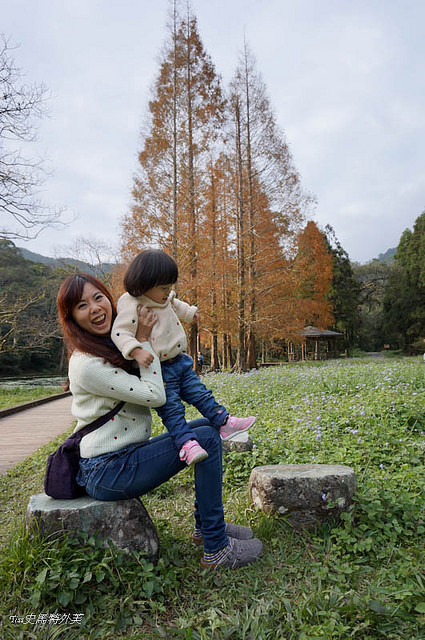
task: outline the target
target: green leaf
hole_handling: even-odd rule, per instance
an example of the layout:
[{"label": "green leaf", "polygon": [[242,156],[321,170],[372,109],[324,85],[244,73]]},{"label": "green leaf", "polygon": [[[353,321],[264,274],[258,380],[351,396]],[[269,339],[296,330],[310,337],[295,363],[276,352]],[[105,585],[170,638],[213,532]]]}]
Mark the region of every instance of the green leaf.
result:
[{"label": "green leaf", "polygon": [[68,605],[71,600],[71,596],[69,592],[61,592],[58,597],[58,600],[61,605],[65,607]]},{"label": "green leaf", "polygon": [[40,601],[41,595],[41,591],[36,589],[37,590],[34,590],[30,598],[30,603],[35,610],[38,606]]},{"label": "green leaf", "polygon": [[42,586],[44,583],[46,579],[47,574],[49,569],[47,568],[46,568],[40,572],[35,579],[35,582],[40,586]]},{"label": "green leaf", "polygon": [[380,614],[381,615],[388,615],[388,611],[384,604],[383,604],[379,601],[375,600],[371,600],[368,604],[369,608],[376,613]]},{"label": "green leaf", "polygon": [[83,603],[87,600],[87,595],[83,592],[79,591],[75,594],[74,601],[75,605],[79,605]]},{"label": "green leaf", "polygon": [[282,601],[284,605],[287,612],[287,613],[291,614],[293,613],[293,609],[292,608],[291,603],[287,598],[283,598]]},{"label": "green leaf", "polygon": [[79,578],[72,578],[69,583],[69,585],[68,585],[71,590],[75,590],[78,586],[80,581]]},{"label": "green leaf", "polygon": [[415,611],[419,613],[424,613],[425,615],[425,602],[419,602],[415,607]]},{"label": "green leaf", "polygon": [[152,581],[147,581],[149,582],[144,583],[143,588],[144,591],[149,598],[152,595],[154,587],[154,582]]}]

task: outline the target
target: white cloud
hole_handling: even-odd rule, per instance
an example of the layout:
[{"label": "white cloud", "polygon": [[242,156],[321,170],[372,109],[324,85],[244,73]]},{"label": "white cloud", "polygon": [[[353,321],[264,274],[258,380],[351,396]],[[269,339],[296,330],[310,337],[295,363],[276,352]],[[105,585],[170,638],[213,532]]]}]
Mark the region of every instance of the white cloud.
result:
[{"label": "white cloud", "polygon": [[[425,93],[423,25],[425,21],[425,4],[414,0],[393,3],[386,0],[262,0],[192,0],[204,45],[226,81],[231,77],[245,34],[256,56],[280,125],[286,135],[305,188],[318,196],[316,217],[322,226],[330,222],[351,258],[363,262],[397,244],[401,233],[424,209],[425,115],[423,100]],[[122,0],[76,0],[72,3],[18,0],[2,7],[2,29],[21,45],[15,56],[31,81],[44,82],[52,89],[51,118],[42,123],[38,148],[49,155],[56,174],[46,185],[46,194],[54,205],[65,204],[80,217],[66,235],[102,232],[103,240],[117,237],[117,220],[127,209],[139,142],[139,128],[147,108],[150,87],[158,69],[157,55],[166,36],[168,0]],[[28,247],[38,252],[50,252],[53,245],[63,243],[60,231],[47,231]]]}]

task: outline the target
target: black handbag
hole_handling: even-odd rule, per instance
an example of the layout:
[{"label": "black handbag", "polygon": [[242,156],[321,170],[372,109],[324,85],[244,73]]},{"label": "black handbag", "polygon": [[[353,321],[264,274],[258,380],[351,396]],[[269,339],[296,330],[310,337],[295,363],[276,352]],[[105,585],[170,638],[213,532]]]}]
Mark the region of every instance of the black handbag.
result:
[{"label": "black handbag", "polygon": [[44,490],[47,495],[56,499],[72,499],[80,497],[86,494],[85,488],[77,484],[76,479],[79,470],[80,454],[80,441],[84,436],[102,426],[117,414],[126,402],[120,401],[112,410],[68,437],[60,447],[48,457],[46,470],[44,480]]}]

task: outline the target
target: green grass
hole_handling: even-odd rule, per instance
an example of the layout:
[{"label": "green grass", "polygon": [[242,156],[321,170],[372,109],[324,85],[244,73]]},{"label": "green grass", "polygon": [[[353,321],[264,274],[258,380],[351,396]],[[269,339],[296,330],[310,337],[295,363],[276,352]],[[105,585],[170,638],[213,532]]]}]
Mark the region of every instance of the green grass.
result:
[{"label": "green grass", "polygon": [[[192,523],[193,477],[190,469],[142,499],[158,528],[162,555],[156,568],[137,555],[127,557],[113,548],[101,549],[95,539],[29,541],[21,527],[29,495],[41,491],[46,456],[63,438],[57,439],[1,478],[2,509],[0,515],[2,542],[0,573],[2,640],[63,638],[149,640],[164,638],[195,640],[376,640],[420,640],[425,638],[425,366],[421,359],[349,360],[273,367],[243,375],[209,374],[203,378],[218,399],[237,415],[257,414],[258,420],[252,434],[256,446],[252,452],[225,454],[224,496],[227,519],[251,525],[264,544],[264,554],[256,564],[236,571],[209,572],[199,568],[200,551],[189,544]],[[259,464],[310,463],[350,464],[356,471],[358,486],[354,510],[337,525],[325,524],[313,531],[295,532],[283,518],[268,516],[252,509],[246,489],[251,469]],[[37,626],[10,623],[9,616],[58,612],[83,613],[82,626],[67,624]],[[159,421],[155,416],[154,429],[160,430]]]},{"label": "green grass", "polygon": [[52,387],[45,387],[35,387],[31,389],[24,387],[18,387],[10,389],[6,388],[0,388],[0,410],[4,409],[28,402],[54,394],[60,393],[64,390],[60,386]]}]

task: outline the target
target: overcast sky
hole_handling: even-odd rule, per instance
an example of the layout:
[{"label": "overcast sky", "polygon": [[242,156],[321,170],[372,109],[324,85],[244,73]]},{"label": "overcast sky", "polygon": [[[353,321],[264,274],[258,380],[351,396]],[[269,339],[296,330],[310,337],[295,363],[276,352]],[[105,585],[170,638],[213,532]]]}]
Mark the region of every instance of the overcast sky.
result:
[{"label": "overcast sky", "polygon": [[[425,1],[416,0],[192,0],[203,42],[225,84],[232,76],[245,33],[266,84],[279,126],[283,129],[305,189],[317,196],[318,204],[313,218],[322,227],[330,223],[351,260],[363,263],[398,245],[401,233],[425,210],[425,83],[424,50]],[[35,240],[17,245],[52,257],[60,246],[69,244],[79,235],[95,236],[109,244],[117,243],[121,217],[128,211],[132,181],[140,142],[139,131],[158,69],[158,54],[165,38],[169,0],[0,0],[0,30],[18,47],[14,53],[15,61],[25,72],[27,82],[44,83],[51,91],[50,116],[41,123],[33,154],[45,154],[54,173],[45,184],[43,198],[53,206],[64,206],[77,217],[66,230],[46,230]]]}]

